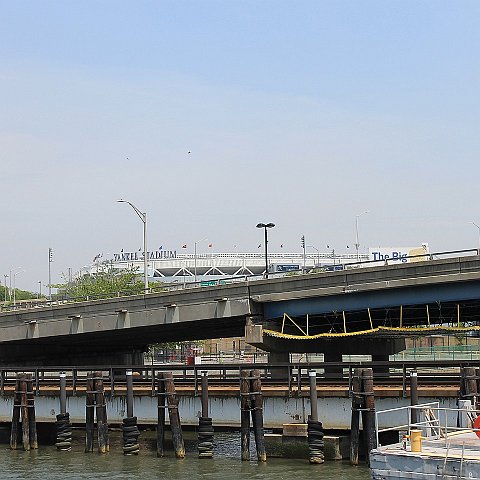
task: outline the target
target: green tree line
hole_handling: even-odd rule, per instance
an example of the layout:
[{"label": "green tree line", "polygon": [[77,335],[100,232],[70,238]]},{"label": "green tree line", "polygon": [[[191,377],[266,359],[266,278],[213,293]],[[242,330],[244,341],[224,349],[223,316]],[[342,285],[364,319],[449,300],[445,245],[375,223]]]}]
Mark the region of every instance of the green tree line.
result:
[{"label": "green tree line", "polygon": [[57,294],[54,296],[59,299],[78,299],[79,301],[86,298],[105,298],[114,297],[120,295],[131,295],[144,293],[144,284],[142,278],[138,273],[136,269],[120,270],[110,268],[92,274],[88,273],[77,278],[72,281],[54,285],[54,288],[58,289]]}]

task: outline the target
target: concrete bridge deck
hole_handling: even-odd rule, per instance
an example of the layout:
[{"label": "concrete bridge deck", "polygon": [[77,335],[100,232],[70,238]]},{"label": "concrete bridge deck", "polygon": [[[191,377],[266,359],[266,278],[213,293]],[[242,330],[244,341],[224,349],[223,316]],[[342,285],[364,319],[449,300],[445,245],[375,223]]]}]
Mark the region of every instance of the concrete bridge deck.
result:
[{"label": "concrete bridge deck", "polygon": [[0,313],[0,364],[11,364],[36,361],[40,364],[72,364],[139,363],[149,343],[241,336],[248,320],[258,323],[276,322],[286,312],[292,317],[323,314],[334,311],[355,311],[368,308],[389,308],[401,305],[420,305],[443,302],[474,302],[480,298],[480,256],[472,256],[398,265],[294,276],[225,285],[60,305]]}]

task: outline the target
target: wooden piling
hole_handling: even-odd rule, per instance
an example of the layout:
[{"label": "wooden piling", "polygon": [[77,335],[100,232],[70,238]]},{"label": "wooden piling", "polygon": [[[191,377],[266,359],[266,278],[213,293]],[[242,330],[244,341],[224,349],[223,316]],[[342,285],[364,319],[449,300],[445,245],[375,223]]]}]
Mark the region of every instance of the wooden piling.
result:
[{"label": "wooden piling", "polygon": [[212,418],[208,416],[208,380],[207,371],[202,372],[201,387],[201,395],[202,411],[200,419],[199,417],[198,438],[198,454],[199,458],[213,458],[213,441],[214,433],[212,423]]},{"label": "wooden piling", "polygon": [[240,393],[241,415],[241,457],[242,461],[250,461],[250,411],[251,407],[250,396],[250,370],[241,370],[240,375]]},{"label": "wooden piling", "polygon": [[369,465],[369,452],[377,447],[376,434],[375,401],[373,383],[373,368],[363,368],[361,371],[361,382],[363,395],[365,396],[365,404],[362,413],[362,421],[365,441],[366,449],[366,461]]},{"label": "wooden piling", "polygon": [[60,388],[60,413],[64,415],[67,411],[66,406],[66,376],[65,372],[61,372],[60,375],[60,380],[59,384]]},{"label": "wooden piling", "polygon": [[312,369],[309,373],[309,383],[310,397],[311,413],[307,425],[307,429],[309,452],[309,462],[312,464],[320,464],[324,463],[324,443],[323,438],[324,436],[322,423],[318,421],[317,393],[316,376],[316,371]]},{"label": "wooden piling", "polygon": [[460,371],[461,376],[460,381],[460,395],[463,399],[471,401],[473,410],[478,408],[477,374],[474,367],[462,367]]},{"label": "wooden piling", "polygon": [[158,411],[157,432],[157,457],[163,457],[164,447],[165,418],[165,385],[162,373],[158,373],[157,378],[157,407]]},{"label": "wooden piling", "polygon": [[137,455],[139,452],[139,447],[138,438],[140,434],[137,424],[137,417],[133,417],[133,373],[131,369],[126,371],[126,392],[127,414],[126,418],[123,418],[122,424],[123,442],[123,451],[124,455]]},{"label": "wooden piling", "polygon": [[260,371],[258,370],[252,370],[250,387],[251,403],[252,421],[256,446],[257,456],[259,462],[264,462],[267,460],[265,446],[263,420],[263,400],[261,388]]},{"label": "wooden piling", "polygon": [[106,407],[104,393],[103,376],[102,372],[98,371],[94,373],[95,404],[97,426],[98,452],[104,454],[109,450],[108,445],[108,426],[106,416]]},{"label": "wooden piling", "polygon": [[363,406],[363,397],[361,394],[360,368],[356,368],[353,373],[351,390],[352,402],[351,430],[350,445],[350,465],[358,465],[359,453],[360,425],[360,410]]},{"label": "wooden piling", "polygon": [[20,410],[21,414],[22,432],[22,437],[23,447],[25,451],[30,451],[29,430],[29,416],[28,411],[27,388],[27,379],[26,374],[22,373],[20,376],[20,386],[21,406]]},{"label": "wooden piling", "polygon": [[93,452],[94,426],[94,417],[95,413],[94,408],[94,377],[93,373],[87,373],[86,392],[86,439],[85,452]]},{"label": "wooden piling", "polygon": [[27,406],[28,414],[29,436],[29,443],[30,449],[38,449],[38,444],[36,424],[36,420],[35,405],[34,396],[32,375],[28,374],[26,379],[27,393]]},{"label": "wooden piling", "polygon": [[171,429],[172,433],[172,437],[176,458],[185,458],[185,449],[178,407],[178,400],[175,389],[172,372],[165,372],[164,374],[165,388]]},{"label": "wooden piling", "polygon": [[206,370],[205,372],[202,372],[201,383],[201,395],[202,413],[202,417],[208,417],[208,378]]},{"label": "wooden piling", "polygon": [[317,394],[316,377],[316,370],[309,370],[309,383],[310,403],[311,411],[310,418],[314,421],[318,421],[318,413],[317,402],[318,398]]},{"label": "wooden piling", "polygon": [[15,391],[13,408],[12,419],[11,433],[10,442],[10,449],[17,449],[17,445],[19,438],[20,413],[21,403],[21,397],[19,376],[17,376],[15,387]]},{"label": "wooden piling", "polygon": [[133,376],[132,378],[133,373],[131,369],[126,371],[126,393],[127,413],[127,417],[131,418],[132,416],[133,418]]}]

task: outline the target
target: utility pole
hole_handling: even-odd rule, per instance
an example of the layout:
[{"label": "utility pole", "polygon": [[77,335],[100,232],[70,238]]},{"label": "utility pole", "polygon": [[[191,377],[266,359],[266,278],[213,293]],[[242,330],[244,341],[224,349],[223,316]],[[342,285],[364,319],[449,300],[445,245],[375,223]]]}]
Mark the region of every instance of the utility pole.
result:
[{"label": "utility pole", "polygon": [[306,273],[306,250],[305,237],[306,236],[302,235],[301,240],[301,245],[303,249],[303,273]]},{"label": "utility pole", "polygon": [[51,287],[51,264],[53,260],[53,252],[51,247],[50,246],[48,253],[48,280],[49,286],[48,284],[49,292],[49,298],[50,302],[52,300]]}]

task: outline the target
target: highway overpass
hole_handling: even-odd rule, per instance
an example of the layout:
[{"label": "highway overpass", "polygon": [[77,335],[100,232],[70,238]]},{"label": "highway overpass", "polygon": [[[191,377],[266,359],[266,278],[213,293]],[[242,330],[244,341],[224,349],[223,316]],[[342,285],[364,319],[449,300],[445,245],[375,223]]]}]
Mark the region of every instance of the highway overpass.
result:
[{"label": "highway overpass", "polygon": [[327,353],[332,361],[342,353],[367,353],[383,357],[403,348],[402,335],[432,334],[433,329],[460,331],[476,329],[480,305],[480,256],[471,256],[382,267],[361,268],[334,272],[325,272],[262,280],[236,282],[213,287],[203,287],[102,300],[57,305],[0,313],[0,365],[34,364],[47,365],[139,364],[148,344],[176,341],[238,336],[243,335],[247,326],[247,340],[260,347],[276,353],[280,361],[288,351],[315,351]]}]

